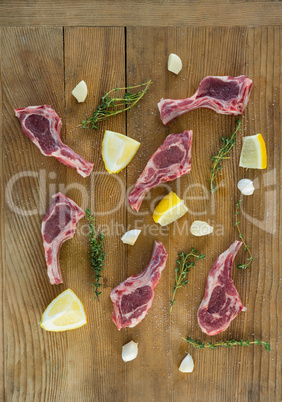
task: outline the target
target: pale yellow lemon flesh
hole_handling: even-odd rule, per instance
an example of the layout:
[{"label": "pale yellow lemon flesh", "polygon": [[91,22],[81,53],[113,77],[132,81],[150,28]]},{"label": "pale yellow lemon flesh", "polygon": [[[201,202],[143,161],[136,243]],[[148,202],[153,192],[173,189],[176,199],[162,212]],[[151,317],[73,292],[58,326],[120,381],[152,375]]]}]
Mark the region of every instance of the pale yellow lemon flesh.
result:
[{"label": "pale yellow lemon flesh", "polygon": [[265,169],[267,166],[267,155],[265,142],[261,134],[243,137],[243,144],[241,152],[240,160],[239,165],[240,167],[258,169]]},{"label": "pale yellow lemon flesh", "polygon": [[171,192],[165,196],[159,203],[156,207],[154,211],[153,216],[154,221],[162,226],[168,225],[183,216],[188,210],[184,203],[184,201],[179,198],[174,192]]},{"label": "pale yellow lemon flesh", "polygon": [[56,332],[69,330],[79,328],[87,323],[87,319],[84,307],[80,300],[71,289],[67,289],[54,299],[48,306],[44,312],[41,319],[40,326],[44,329],[48,331],[54,331]]},{"label": "pale yellow lemon flesh", "polygon": [[105,165],[106,170],[110,173],[117,173],[119,172],[128,165],[135,155],[141,143],[133,139],[122,134],[106,130],[104,136],[102,147],[102,155]]}]

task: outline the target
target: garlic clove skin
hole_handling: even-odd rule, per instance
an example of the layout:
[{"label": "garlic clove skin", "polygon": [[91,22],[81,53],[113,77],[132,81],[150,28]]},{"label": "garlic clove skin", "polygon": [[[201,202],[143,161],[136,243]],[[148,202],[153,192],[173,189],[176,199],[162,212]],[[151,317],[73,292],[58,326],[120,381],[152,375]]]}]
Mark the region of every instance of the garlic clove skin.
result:
[{"label": "garlic clove skin", "polygon": [[172,52],[169,56],[168,61],[168,70],[172,72],[177,75],[182,69],[182,62],[179,56],[173,53]]},{"label": "garlic clove skin", "polygon": [[248,196],[246,195],[251,195],[253,194],[255,189],[253,183],[250,179],[242,179],[238,182],[237,186],[239,190],[240,190],[242,194]]},{"label": "garlic clove skin", "polygon": [[197,220],[193,222],[190,228],[191,233],[195,236],[204,236],[209,234],[213,232],[213,227],[208,224],[207,222]]},{"label": "garlic clove skin", "polygon": [[72,94],[77,100],[80,103],[84,102],[87,96],[88,90],[87,91],[87,86],[85,82],[85,81],[82,80],[77,86],[73,89]]},{"label": "garlic clove skin", "polygon": [[192,373],[194,369],[194,362],[192,356],[189,354],[187,354],[187,355],[182,361],[179,368],[179,371],[185,373]]},{"label": "garlic clove skin", "polygon": [[138,237],[142,230],[134,229],[127,232],[122,236],[121,240],[122,240],[124,244],[134,245]]},{"label": "garlic clove skin", "polygon": [[137,357],[138,353],[138,343],[135,343],[133,340],[123,346],[122,349],[122,358],[124,362],[132,361],[133,360]]}]

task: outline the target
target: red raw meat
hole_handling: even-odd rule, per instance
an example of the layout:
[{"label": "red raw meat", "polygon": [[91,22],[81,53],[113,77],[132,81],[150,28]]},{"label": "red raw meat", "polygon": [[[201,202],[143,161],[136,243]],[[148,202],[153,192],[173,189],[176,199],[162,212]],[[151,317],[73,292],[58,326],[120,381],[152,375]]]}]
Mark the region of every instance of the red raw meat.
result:
[{"label": "red raw meat", "polygon": [[236,77],[224,76],[208,76],[202,80],[197,91],[192,97],[178,100],[168,99],[163,99],[158,103],[161,119],[164,125],[168,125],[173,120],[185,113],[198,108],[209,108],[220,114],[237,115],[242,114],[248,102],[253,82],[244,75]]},{"label": "red raw meat", "polygon": [[231,277],[231,270],[234,259],[238,251],[242,244],[240,241],[235,241],[228,249],[217,258],[210,271],[208,276],[205,290],[205,294],[198,311],[198,322],[203,332],[209,335],[215,335],[227,329],[233,319],[242,311],[246,310],[241,301],[238,293]]},{"label": "red raw meat", "polygon": [[49,105],[44,105],[40,106],[31,106],[26,108],[16,109],[15,112],[21,123],[23,133],[38,147],[43,155],[48,156],[53,156],[65,165],[76,169],[79,174],[84,177],[89,176],[93,168],[94,164],[87,161],[62,142],[60,135],[61,127],[62,125],[61,120],[55,111]]},{"label": "red raw meat", "polygon": [[162,182],[166,182],[171,181],[191,171],[191,158],[192,132],[187,130],[180,134],[172,134],[167,137],[164,142],[150,158],[144,170],[136,182],[135,187],[129,195],[128,201],[133,210],[138,211],[144,198],[148,191]]},{"label": "red raw meat", "polygon": [[63,243],[74,236],[77,222],[85,215],[84,211],[72,200],[61,193],[58,193],[52,196],[53,200],[52,204],[50,205],[42,222],[42,234],[47,266],[47,271],[51,284],[58,284],[63,283],[59,262],[59,252]]},{"label": "red raw meat", "polygon": [[111,291],[110,296],[114,306],[114,309],[112,315],[112,319],[119,330],[124,327],[134,327],[143,319],[148,312],[152,304],[154,296],[154,290],[159,281],[162,271],[165,267],[167,256],[166,250],[161,242],[155,241],[152,255],[149,263],[145,269],[137,276],[131,276]]}]

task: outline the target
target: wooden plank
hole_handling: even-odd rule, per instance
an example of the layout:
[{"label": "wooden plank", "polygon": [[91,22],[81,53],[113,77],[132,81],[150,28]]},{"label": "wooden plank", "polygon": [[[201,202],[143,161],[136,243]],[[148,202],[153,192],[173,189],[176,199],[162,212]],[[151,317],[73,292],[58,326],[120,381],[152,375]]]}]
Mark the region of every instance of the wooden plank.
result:
[{"label": "wooden plank", "polygon": [[[152,153],[161,145],[168,133],[168,129],[164,128],[156,112],[156,98],[161,98],[161,88],[167,87],[166,78],[160,66],[162,62],[165,49],[165,29],[161,28],[157,30],[143,28],[139,29],[127,28],[127,79],[128,85],[135,85],[151,78],[154,82],[144,98],[137,107],[127,114],[128,136],[140,141],[141,145],[137,154],[127,169],[127,180],[128,188],[132,187],[143,170]],[[136,327],[128,330],[128,341],[132,339],[138,343],[140,363],[136,362],[133,369],[128,376],[127,389],[128,400],[142,401],[147,400],[157,400],[162,401],[171,400],[173,387],[172,376],[172,361],[170,352],[171,342],[171,336],[168,322],[164,319],[168,313],[168,299],[170,292],[170,274],[169,263],[162,273],[160,282],[155,290],[154,303],[147,317]],[[128,275],[140,273],[149,261],[155,239],[161,241],[169,255],[171,255],[170,240],[168,236],[169,228],[162,228],[152,220],[152,200],[157,196],[166,192],[165,185],[160,189],[151,191],[151,197],[146,197],[141,206],[139,213],[135,213],[128,206],[128,228],[134,228],[143,229],[134,247],[128,247]],[[141,393],[136,394],[136,385],[141,388],[141,384],[147,384]],[[163,361],[161,356],[166,356]]]},{"label": "wooden plank", "polygon": [[[6,262],[4,272],[4,298],[5,374],[6,400],[50,400],[59,399],[64,389],[64,383],[58,383],[58,379],[64,377],[67,369],[65,363],[65,351],[67,347],[67,334],[50,334],[42,330],[38,325],[42,313],[50,301],[59,293],[63,286],[55,287],[50,285],[47,275],[41,233],[41,219],[50,200],[49,188],[50,180],[49,172],[56,172],[59,182],[64,180],[66,168],[53,158],[46,158],[40,152],[23,134],[19,123],[14,114],[14,108],[47,103],[52,105],[59,115],[63,117],[64,105],[63,33],[61,28],[15,28],[2,30],[2,49],[3,123],[4,183],[6,192],[5,221],[5,246]],[[22,211],[35,211],[30,215]],[[12,185],[13,178],[16,182]]]},{"label": "wooden plank", "polygon": [[[67,286],[72,288],[82,299],[88,316],[89,324],[79,331],[70,332],[68,338],[67,360],[68,368],[66,400],[100,401],[115,397],[117,401],[126,400],[123,368],[121,364],[121,348],[123,335],[119,334],[111,318],[112,304],[109,296],[111,289],[126,278],[126,255],[124,246],[120,239],[121,235],[115,228],[124,228],[126,221],[125,200],[126,174],[125,170],[117,175],[111,175],[106,172],[101,154],[102,142],[105,129],[126,134],[125,114],[113,118],[103,124],[99,124],[99,129],[94,131],[90,129],[85,131],[77,126],[87,115],[91,115],[104,93],[117,86],[125,87],[125,43],[124,28],[65,28],[65,86],[67,133],[68,143],[88,159],[96,163],[91,177],[86,179],[80,178],[73,171],[68,171],[66,184],[73,187],[69,193],[83,208],[90,207],[96,218],[96,226],[104,229],[106,255],[101,301],[94,300],[93,283],[93,275],[89,262],[87,232],[77,234],[77,242],[67,244],[66,268],[75,261],[73,270],[67,269]],[[79,105],[70,92],[81,80],[85,80],[88,87],[88,95],[85,103]],[[119,208],[120,200],[122,196],[122,203]]]},{"label": "wooden plank", "polygon": [[138,0],[133,2],[129,0],[121,1],[105,1],[99,0],[75,1],[63,0],[52,2],[44,0],[40,1],[2,0],[0,6],[0,26],[118,26],[175,26],[179,25],[190,26],[247,26],[280,25],[282,13],[281,3],[264,1],[232,1],[228,2],[222,1],[202,1],[198,2],[190,1],[158,1]]},{"label": "wooden plank", "polygon": [[[187,217],[170,226],[168,232],[157,231],[157,236],[148,236],[128,254],[128,265],[137,272],[141,262],[148,258],[153,237],[163,241],[169,252],[168,264],[156,289],[156,296],[152,310],[143,322],[131,332],[140,343],[139,347],[142,352],[142,364],[136,365],[130,375],[126,390],[130,400],[160,400],[188,400],[213,400],[278,400],[282,382],[276,378],[278,371],[276,346],[278,339],[277,295],[278,287],[278,257],[271,247],[278,248],[278,231],[271,232],[272,228],[278,229],[278,215],[274,213],[274,205],[278,211],[279,196],[277,184],[279,178],[278,169],[279,118],[279,53],[273,49],[279,49],[281,29],[276,28],[145,28],[127,28],[127,78],[129,84],[135,84],[151,77],[154,83],[149,93],[138,108],[128,114],[128,134],[141,142],[140,150],[128,168],[128,186],[135,182],[152,153],[163,141],[167,134],[181,132],[185,129],[193,129],[192,172],[168,186],[185,199],[189,210]],[[258,227],[258,223],[242,218],[242,225],[247,241],[251,245],[254,258],[252,269],[248,271],[233,270],[233,277],[240,295],[248,310],[237,317],[225,332],[212,339],[202,333],[197,323],[196,313],[202,298],[207,275],[216,257],[227,248],[237,236],[233,225],[236,200],[239,196],[236,186],[239,179],[247,176],[255,181],[257,188],[254,195],[244,200],[244,210],[251,216],[261,220],[266,215],[267,222]],[[220,147],[220,136],[229,136],[235,125],[236,117],[218,115],[208,110],[197,110],[181,117],[166,128],[160,122],[156,105],[161,97],[183,98],[194,93],[201,79],[207,75],[235,75],[246,74],[255,81],[249,105],[243,117],[243,128],[229,162],[225,160],[223,172],[219,179],[220,188],[212,198],[209,192],[207,178],[209,174],[210,156]],[[267,171],[246,171],[238,167],[242,136],[255,134],[260,131],[266,139],[269,163]],[[206,260],[191,271],[187,287],[178,291],[173,313],[169,315],[169,300],[173,289],[175,260],[179,250],[189,251],[193,247],[207,254]],[[269,353],[259,347],[240,349],[197,350],[187,347],[181,337],[187,335],[207,341],[230,339],[263,339],[271,342],[273,350]],[[149,224],[153,225],[151,214],[153,210],[152,199],[167,193],[168,189],[160,188],[152,191],[151,199],[142,203],[140,228],[147,228]],[[195,219],[206,220],[215,226],[214,234],[208,237],[194,238],[187,229]],[[190,376],[179,374],[178,367],[187,350],[195,358],[195,372]],[[179,54],[183,62],[183,69],[178,77],[167,71],[167,57],[172,52]],[[147,385],[141,394],[136,396],[135,387],[141,381]],[[129,212],[128,221],[132,226],[138,217]],[[237,264],[245,258],[242,249],[237,258]]]},{"label": "wooden plank", "polygon": [[[279,102],[281,98],[281,28],[272,28],[264,27],[260,29],[254,29],[248,40],[248,46],[250,50],[250,73],[257,84],[254,89],[253,101],[250,105],[248,118],[250,125],[249,135],[259,132],[264,133],[268,155],[268,168],[262,175],[258,175],[253,171],[252,175],[260,188],[255,197],[251,197],[246,204],[246,211],[258,220],[253,227],[246,222],[247,235],[251,237],[253,250],[258,250],[259,265],[257,270],[252,270],[247,295],[250,308],[254,313],[254,317],[248,317],[249,325],[249,334],[255,333],[262,337],[269,336],[273,348],[270,362],[265,355],[254,354],[252,372],[254,388],[252,392],[255,398],[259,397],[266,400],[278,400],[281,387],[280,379],[277,383],[275,379],[279,371],[279,363],[276,358],[281,354],[281,345],[278,341],[279,337],[279,318],[276,314],[280,299],[278,294],[279,290],[277,285],[279,280],[278,255],[274,250],[279,250],[279,212],[281,201],[277,185],[281,179],[281,168],[280,153],[276,146],[281,140],[279,117]],[[258,292],[253,292],[253,285],[258,288]],[[276,51],[279,47],[280,53]]]},{"label": "wooden plank", "polygon": [[[5,244],[4,242],[5,236],[4,219],[1,219],[0,226],[1,240],[0,259],[1,281],[0,293],[1,307],[0,334],[0,352],[1,356],[4,356],[4,338],[4,299],[3,294],[4,284],[5,250]],[[5,194],[4,179],[4,164],[3,141],[3,133],[2,129],[3,125],[2,112],[2,85],[0,91],[0,111],[1,109],[0,118],[0,147],[1,151],[0,156],[0,204],[1,217],[5,216],[4,215]],[[0,368],[0,396],[1,394],[5,400],[5,359],[3,358]],[[1,37],[2,33],[0,29],[0,60],[1,62],[2,58]],[[1,81],[2,83],[2,66],[0,61],[0,72]]]}]

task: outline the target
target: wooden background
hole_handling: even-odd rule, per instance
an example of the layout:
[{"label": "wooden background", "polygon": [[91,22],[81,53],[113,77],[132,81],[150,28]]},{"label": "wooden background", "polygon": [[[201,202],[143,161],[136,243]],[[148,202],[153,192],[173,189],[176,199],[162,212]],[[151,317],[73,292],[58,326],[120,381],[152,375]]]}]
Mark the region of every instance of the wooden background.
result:
[{"label": "wooden background", "polygon": [[[279,354],[279,309],[279,237],[280,125],[279,114],[281,59],[281,2],[173,2],[136,2],[135,7],[129,1],[121,2],[83,2],[57,1],[56,5],[41,1],[14,1],[0,2],[1,98],[0,176],[1,184],[1,315],[0,348],[3,359],[0,368],[0,400],[11,401],[276,401],[281,400],[281,374]],[[156,105],[161,97],[184,97],[192,95],[205,75],[235,75],[245,74],[254,81],[250,101],[242,119],[243,126],[230,160],[226,161],[219,182],[221,187],[212,198],[207,189],[211,154],[219,148],[221,135],[228,136],[235,127],[236,117],[219,115],[209,110],[195,110],[181,117],[166,128],[160,120]],[[241,249],[234,265],[232,276],[247,311],[239,315],[225,332],[213,338],[203,335],[197,323],[196,313],[203,296],[206,278],[213,261],[237,238],[234,222],[235,203],[238,198],[237,181],[245,176],[254,180],[256,188],[253,196],[244,198],[244,210],[255,222],[243,217],[241,227],[255,259],[249,271],[237,270],[236,265],[246,257]],[[85,220],[79,222],[76,236],[62,247],[60,258],[64,284],[56,286],[50,284],[47,276],[40,230],[42,218],[53,194],[61,190],[85,209],[88,205],[96,215],[97,226],[111,231],[106,236],[106,260],[101,302],[93,301],[92,273],[89,264]],[[168,262],[156,291],[153,305],[148,315],[137,327],[118,331],[111,320],[112,304],[109,297],[111,289],[130,275],[139,273],[149,261],[155,238],[163,242],[169,254]],[[193,129],[192,172],[178,180],[153,189],[137,215],[126,204],[125,191],[133,185],[151,155],[170,133],[178,133],[186,129]],[[44,104],[51,104],[63,120],[62,138],[70,147],[95,164],[93,175],[85,179],[53,158],[46,158],[22,133],[13,108]],[[77,126],[86,115],[90,115],[104,92],[116,86],[143,82],[150,77],[154,82],[149,92],[134,110],[101,124],[98,131],[84,131]],[[84,303],[89,323],[80,329],[63,333],[47,333],[38,324],[44,310],[55,296],[70,287]],[[141,142],[139,151],[128,167],[117,175],[107,175],[101,156],[101,144],[105,128],[123,133]],[[170,188],[186,201],[190,213],[164,230],[152,221],[152,207]],[[242,136],[262,133],[267,145],[268,166],[266,171],[247,171],[238,167]],[[179,291],[173,312],[169,315],[169,305],[174,283],[174,269],[178,250],[189,251],[192,246],[208,256],[190,272],[188,285]],[[204,341],[259,338],[271,343],[271,353],[259,347],[207,350],[194,349],[181,338],[188,335]],[[194,238],[187,229],[195,219],[206,220],[215,227],[215,233],[207,237]],[[139,343],[139,354],[136,360],[124,364],[121,358],[121,346],[132,339]],[[125,246],[119,238],[129,226],[143,229],[135,247]],[[84,104],[77,104],[70,91],[82,78],[87,82],[89,94]],[[167,58],[173,51],[183,60],[183,69],[178,77],[167,71]],[[192,355],[196,365],[193,374],[182,374],[177,369],[187,350]],[[32,215],[16,213],[23,209],[34,210]],[[18,179],[9,193],[16,174]]]}]

